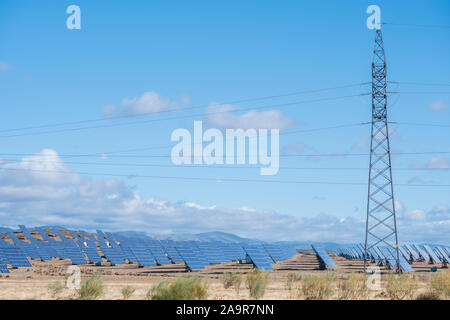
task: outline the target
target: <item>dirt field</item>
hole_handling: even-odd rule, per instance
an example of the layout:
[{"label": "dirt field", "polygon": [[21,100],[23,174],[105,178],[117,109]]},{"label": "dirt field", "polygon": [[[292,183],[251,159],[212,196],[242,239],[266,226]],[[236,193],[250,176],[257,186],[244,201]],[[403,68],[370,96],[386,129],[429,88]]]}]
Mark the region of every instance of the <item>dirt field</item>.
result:
[{"label": "dirt field", "polygon": [[[107,266],[79,266],[82,281],[95,274],[101,274],[105,284],[105,289],[101,299],[110,300],[123,299],[121,291],[127,285],[134,287],[135,291],[130,299],[144,299],[147,292],[155,285],[161,281],[188,274],[197,275],[204,280],[208,288],[208,299],[220,300],[225,299],[250,299],[244,276],[239,294],[232,288],[225,289],[222,276],[225,271],[240,272],[244,274],[252,269],[252,265],[229,263],[206,267],[205,270],[187,273],[184,265],[178,264],[167,266],[139,268],[135,265]],[[34,299],[38,300],[55,299],[77,299],[77,290],[65,288],[62,292],[56,295],[49,289],[49,285],[58,281],[65,285],[68,269],[72,264],[67,260],[55,260],[51,262],[32,261],[33,267],[13,269],[9,275],[0,275],[0,299]],[[289,291],[286,285],[289,273],[299,278],[307,275],[331,275],[335,279],[345,279],[351,273],[362,271],[361,261],[352,261],[339,257],[333,258],[338,266],[337,270],[319,270],[320,266],[315,255],[297,254],[294,258],[274,265],[276,270],[269,272],[269,282],[263,299],[300,299],[305,298],[298,294],[298,280],[294,284],[294,289]],[[417,265],[415,274],[417,281],[416,295],[427,291],[427,283],[432,275],[429,271],[429,265]],[[386,295],[382,290],[371,294],[371,299],[387,299]],[[337,288],[334,283],[333,294],[328,298],[335,299],[339,298]],[[388,273],[387,269],[381,272]]]}]

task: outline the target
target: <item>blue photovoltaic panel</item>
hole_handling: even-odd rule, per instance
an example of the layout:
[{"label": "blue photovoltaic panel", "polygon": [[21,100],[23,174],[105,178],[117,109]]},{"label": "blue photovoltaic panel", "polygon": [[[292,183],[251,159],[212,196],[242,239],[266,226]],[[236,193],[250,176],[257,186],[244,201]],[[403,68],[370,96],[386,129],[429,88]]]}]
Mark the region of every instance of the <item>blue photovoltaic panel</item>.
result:
[{"label": "blue photovoltaic panel", "polygon": [[201,255],[197,248],[196,249],[194,245],[185,245],[187,244],[179,245],[177,243],[176,248],[180,255],[190,270],[198,270],[203,269],[206,265],[207,267],[208,263]]},{"label": "blue photovoltaic panel", "polygon": [[413,245],[415,249],[419,252],[420,256],[427,262],[431,262],[431,259],[425,250],[423,249],[418,245],[414,245],[416,244]]},{"label": "blue photovoltaic panel", "polygon": [[163,264],[171,264],[170,260],[166,256],[160,243],[155,241],[147,241],[145,246],[149,249],[156,260],[158,264],[162,265]]},{"label": "blue photovoltaic panel", "polygon": [[163,247],[168,256],[174,263],[183,262],[184,262],[183,258],[181,256],[173,245],[172,243],[166,242],[167,243],[163,243]]},{"label": "blue photovoltaic panel", "polygon": [[410,256],[406,251],[404,248],[400,247],[399,246],[399,250],[402,256],[408,261],[410,261]]},{"label": "blue photovoltaic panel", "polygon": [[156,266],[155,260],[153,256],[149,250],[147,248],[143,247],[130,247],[130,248],[140,266]]},{"label": "blue photovoltaic panel", "polygon": [[437,246],[436,249],[439,252],[442,259],[444,261],[447,263],[450,263],[450,258],[446,253],[441,247]]},{"label": "blue photovoltaic panel", "polygon": [[[401,269],[406,272],[414,272],[414,270],[409,263],[402,255],[401,252],[399,256],[399,261]],[[393,256],[395,260],[396,253],[395,249],[387,247],[387,249],[390,251],[392,258]]]},{"label": "blue photovoltaic panel", "polygon": [[30,263],[25,254],[21,249],[21,248],[13,246],[9,246],[11,247],[4,247],[0,248],[0,250],[5,260],[13,267],[32,267],[31,263]]},{"label": "blue photovoltaic panel", "polygon": [[269,257],[267,253],[262,246],[259,246],[255,245],[253,246],[249,246],[243,247],[252,263],[259,269],[266,270],[273,270],[272,266],[273,260]]},{"label": "blue photovoltaic panel", "polygon": [[5,274],[10,273],[6,265],[7,264],[0,264],[0,274]]},{"label": "blue photovoltaic panel", "polygon": [[404,246],[410,254],[412,257],[414,261],[418,261],[420,260],[420,256],[419,255],[416,251],[416,250],[412,248],[413,247],[408,244],[404,245]]},{"label": "blue photovoltaic panel", "polygon": [[126,264],[126,259],[122,252],[120,251],[116,248],[110,248],[106,246],[101,246],[101,250],[104,255],[108,261],[110,261],[113,265],[118,264]]},{"label": "blue photovoltaic panel", "polygon": [[429,256],[432,260],[432,261],[436,263],[440,263],[441,261],[434,252],[428,245],[425,245],[423,246],[425,250]]},{"label": "blue photovoltaic panel", "polygon": [[325,249],[321,248],[317,248],[312,245],[311,246],[312,248],[320,260],[322,261],[326,268],[336,268],[337,266],[328,254]]},{"label": "blue photovoltaic panel", "polygon": [[[397,265],[396,260],[391,254],[391,253],[387,247],[383,246],[382,247],[378,247],[378,248],[380,251],[385,260],[392,268],[396,268]],[[375,248],[377,248],[376,246]]]},{"label": "blue photovoltaic panel", "polygon": [[274,245],[265,244],[264,247],[267,252],[274,262],[283,261],[287,259],[281,247]]}]

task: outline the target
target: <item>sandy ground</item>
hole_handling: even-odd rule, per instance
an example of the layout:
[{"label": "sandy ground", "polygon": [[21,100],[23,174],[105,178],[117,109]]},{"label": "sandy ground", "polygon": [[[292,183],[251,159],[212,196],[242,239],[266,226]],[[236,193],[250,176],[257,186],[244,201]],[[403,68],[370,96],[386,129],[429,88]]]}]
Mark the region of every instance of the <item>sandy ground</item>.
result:
[{"label": "sandy ground", "polygon": [[[105,290],[101,299],[110,300],[123,299],[121,291],[127,285],[134,287],[135,291],[130,299],[145,299],[146,293],[155,285],[161,281],[189,274],[197,275],[206,282],[208,289],[208,299],[220,300],[224,299],[239,300],[250,299],[248,289],[245,283],[245,273],[251,270],[252,266],[233,263],[208,266],[205,270],[187,273],[184,265],[176,265],[140,268],[136,265],[130,265],[111,266],[107,264],[100,266],[79,266],[81,280],[86,279],[94,274],[101,274],[105,283]],[[55,296],[49,286],[58,281],[66,285],[66,278],[69,268],[73,267],[69,260],[55,260],[51,262],[31,261],[34,267],[12,269],[10,275],[0,274],[0,300],[16,299],[35,300],[60,299],[77,299],[77,290],[65,288],[62,293]],[[353,272],[362,272],[362,261],[352,261],[338,257],[334,257],[339,269],[330,271],[324,270],[317,270],[319,266],[315,256],[298,254],[294,258],[278,263],[275,267],[276,271],[269,271],[269,283],[263,299],[302,299],[298,289],[288,290],[286,284],[288,275],[293,273],[297,276],[330,274],[336,279],[343,279]],[[244,276],[239,294],[232,288],[225,289],[222,278],[225,271],[242,272]],[[427,291],[426,284],[432,275],[429,271],[430,265],[417,265],[415,273],[419,284],[415,294]],[[371,299],[387,299],[386,295],[381,292],[373,292]],[[338,291],[336,286],[332,299],[338,299]],[[298,280],[293,286],[299,286]],[[383,273],[389,272],[383,269]]]}]

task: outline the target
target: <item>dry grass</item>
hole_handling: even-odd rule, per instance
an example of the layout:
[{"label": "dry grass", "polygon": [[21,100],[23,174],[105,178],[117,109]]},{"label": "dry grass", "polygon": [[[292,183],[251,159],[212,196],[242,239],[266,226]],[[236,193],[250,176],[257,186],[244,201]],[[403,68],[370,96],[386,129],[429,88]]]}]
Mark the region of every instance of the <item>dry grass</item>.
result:
[{"label": "dry grass", "polygon": [[367,285],[367,276],[363,274],[351,273],[346,280],[341,280],[338,282],[339,294],[339,298],[348,300],[367,299],[370,291]]},{"label": "dry grass", "polygon": [[237,295],[239,295],[241,283],[242,283],[242,275],[241,273],[233,272],[225,272],[222,277],[225,290],[231,287],[235,289]]},{"label": "dry grass", "polygon": [[255,299],[258,299],[263,297],[265,293],[267,285],[269,282],[269,274],[266,272],[258,269],[254,269],[248,273],[247,274],[246,283],[247,281],[247,286],[249,290],[249,296]]},{"label": "dry grass", "polygon": [[301,281],[301,293],[304,298],[310,300],[317,300],[326,299],[330,297],[333,293],[333,276],[329,275],[323,276],[312,276],[304,276]]},{"label": "dry grass", "polygon": [[99,275],[94,275],[82,282],[79,292],[79,299],[82,300],[94,300],[100,298],[103,294],[105,285],[104,284],[103,278]]},{"label": "dry grass", "polygon": [[450,298],[450,271],[441,271],[432,276],[432,277],[429,283],[430,291],[438,295],[442,295],[444,297],[448,299]]},{"label": "dry grass", "polygon": [[188,276],[184,277],[179,277],[173,280],[166,280],[161,282],[148,291],[146,297],[147,299],[158,300],[199,300],[206,299],[208,294],[207,287],[205,283],[201,278],[194,276]]},{"label": "dry grass", "polygon": [[60,281],[53,281],[55,282],[51,282],[48,286],[50,293],[53,298],[57,298],[64,290],[65,289],[65,285]]},{"label": "dry grass", "polygon": [[123,288],[121,292],[124,300],[128,300],[133,294],[135,292],[135,288],[133,286],[127,285],[127,286]]},{"label": "dry grass", "polygon": [[394,300],[413,299],[416,290],[418,285],[416,278],[411,274],[400,274],[402,275],[394,274],[389,274],[385,276],[385,287],[386,293],[389,298]]}]

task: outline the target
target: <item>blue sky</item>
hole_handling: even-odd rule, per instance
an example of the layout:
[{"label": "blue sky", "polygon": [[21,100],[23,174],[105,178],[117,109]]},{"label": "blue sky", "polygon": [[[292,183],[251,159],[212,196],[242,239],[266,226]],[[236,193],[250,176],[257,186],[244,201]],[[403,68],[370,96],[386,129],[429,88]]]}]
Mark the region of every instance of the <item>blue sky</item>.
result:
[{"label": "blue sky", "polygon": [[[449,125],[450,98],[448,86],[411,85],[405,82],[450,84],[450,29],[429,26],[448,26],[450,7],[448,1],[423,1],[412,4],[407,1],[354,1],[350,2],[322,1],[189,1],[5,1],[0,2],[0,137],[2,168],[35,170],[2,170],[0,177],[0,216],[5,226],[21,224],[60,224],[94,229],[100,226],[107,230],[137,229],[152,232],[196,232],[217,230],[273,240],[354,240],[361,236],[358,231],[365,216],[367,189],[365,185],[283,184],[274,183],[194,181],[90,175],[85,173],[186,177],[345,182],[367,183],[368,156],[337,157],[281,157],[279,174],[272,177],[260,177],[258,168],[191,168],[171,166],[168,148],[114,154],[109,151],[171,145],[170,134],[177,128],[192,128],[194,120],[202,120],[210,127],[217,127],[220,119],[208,116],[208,105],[275,95],[356,84],[352,87],[234,104],[231,119],[240,119],[253,107],[260,120],[275,114],[280,115],[279,125],[291,130],[304,130],[370,121],[370,97],[364,96],[309,103],[301,102],[370,92],[370,86],[357,84],[369,81],[375,31],[366,29],[366,7],[371,4],[379,4],[383,21],[393,24],[383,26],[389,80],[401,82],[389,90],[405,93],[389,96],[390,121]],[[395,190],[398,207],[400,239],[436,240],[450,233],[449,187],[413,187],[406,184],[450,184],[449,154],[399,155],[393,157]],[[369,125],[280,135],[280,153],[285,154],[368,153]],[[413,126],[393,125],[392,152],[450,151],[449,127]],[[175,113],[141,115],[113,120],[104,115],[107,105],[133,116],[140,107],[148,110],[178,108]],[[67,30],[65,9],[72,3],[81,7],[81,30]],[[46,128],[14,129],[102,118],[95,122]],[[104,125],[109,127],[47,133],[43,132]],[[65,157],[94,153],[98,155],[87,157]],[[68,171],[70,175],[38,170]],[[323,168],[357,168],[349,171]],[[440,170],[414,170],[410,168],[424,168]],[[312,168],[293,170],[289,167]]]}]

